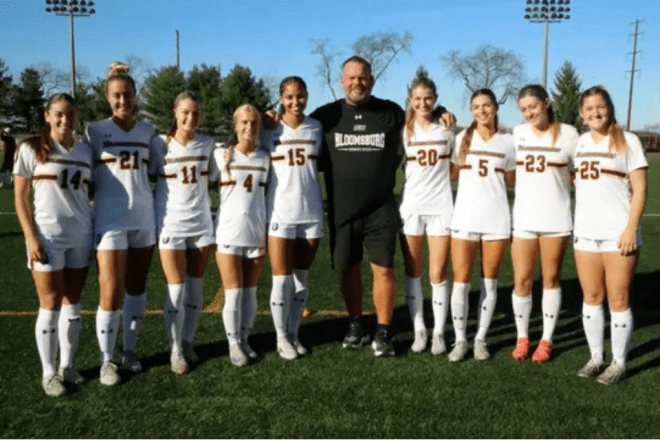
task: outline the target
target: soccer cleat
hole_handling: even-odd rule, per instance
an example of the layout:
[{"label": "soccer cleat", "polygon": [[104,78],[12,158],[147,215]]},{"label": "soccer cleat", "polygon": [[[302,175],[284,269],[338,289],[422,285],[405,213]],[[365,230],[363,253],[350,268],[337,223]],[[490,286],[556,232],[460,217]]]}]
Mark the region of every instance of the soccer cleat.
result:
[{"label": "soccer cleat", "polygon": [[298,353],[295,347],[291,344],[287,338],[283,337],[277,339],[277,351],[280,356],[284,359],[289,360],[293,360],[298,357]]},{"label": "soccer cleat", "polygon": [[434,333],[432,337],[431,352],[434,355],[438,355],[442,354],[446,352],[446,346],[443,334]]},{"label": "soccer cleat", "polygon": [[179,376],[184,375],[190,372],[190,367],[184,356],[183,352],[172,352],[170,357],[171,367],[172,372]]},{"label": "soccer cleat", "polygon": [[304,347],[297,337],[291,339],[292,343],[292,344],[295,348],[299,356],[304,356],[308,354],[308,351],[306,347]]},{"label": "soccer cleat", "polygon": [[448,356],[448,361],[455,362],[463,360],[468,351],[468,345],[467,341],[455,342],[454,347]]},{"label": "soccer cleat", "polygon": [[51,376],[43,377],[42,382],[42,386],[46,394],[47,395],[53,397],[59,397],[67,393],[67,391],[63,383],[62,378],[58,375],[53,375]]},{"label": "soccer cleat", "polygon": [[586,378],[591,376],[600,374],[604,368],[604,364],[601,359],[591,358],[583,368],[578,371],[577,376]]},{"label": "soccer cleat", "polygon": [[100,370],[100,383],[107,386],[113,386],[119,383],[121,379],[118,373],[118,366],[111,362],[104,362]]},{"label": "soccer cleat", "polygon": [[421,353],[426,349],[428,337],[427,331],[426,329],[422,329],[415,332],[415,337],[411,349],[414,353]]},{"label": "soccer cleat", "polygon": [[479,340],[475,340],[473,348],[474,354],[474,358],[479,361],[486,360],[490,358],[490,354],[487,348],[485,341]]},{"label": "soccer cleat", "polygon": [[390,338],[388,330],[384,328],[378,328],[374,337],[372,344],[372,348],[374,351],[374,355],[378,357],[385,356],[395,356],[395,351]]},{"label": "soccer cleat", "polygon": [[350,322],[349,326],[349,330],[344,339],[342,344],[344,348],[356,348],[361,347],[368,343],[370,338],[363,330],[357,317]]},{"label": "soccer cleat", "polygon": [[240,367],[244,366],[248,364],[249,360],[247,356],[243,351],[241,347],[237,344],[229,344],[229,353],[232,364],[236,366]]},{"label": "soccer cleat", "polygon": [[624,365],[620,365],[614,361],[595,379],[600,383],[606,385],[610,385],[615,383],[619,381],[624,378],[626,373],[626,369]]},{"label": "soccer cleat", "polygon": [[516,345],[514,349],[510,354],[513,359],[517,361],[521,361],[526,359],[529,357],[530,343],[528,337],[522,337],[517,339]]},{"label": "soccer cleat", "polygon": [[182,347],[183,355],[186,361],[190,364],[195,365],[199,363],[199,359],[193,349],[193,344],[190,342],[184,342],[186,341],[182,342]]},{"label": "soccer cleat", "polygon": [[551,342],[544,339],[539,340],[539,344],[532,357],[532,360],[534,363],[541,364],[549,362],[552,358],[553,346]]},{"label": "soccer cleat", "polygon": [[122,367],[134,373],[138,373],[142,371],[142,365],[139,360],[137,356],[134,352],[130,351],[125,351],[122,355]]},{"label": "soccer cleat", "polygon": [[258,353],[248,344],[247,339],[245,339],[240,342],[240,345],[243,351],[248,357],[249,359],[253,360],[257,360],[259,357]]},{"label": "soccer cleat", "polygon": [[84,383],[84,377],[77,371],[71,366],[59,369],[59,375],[62,379],[65,382],[72,385],[80,385]]}]

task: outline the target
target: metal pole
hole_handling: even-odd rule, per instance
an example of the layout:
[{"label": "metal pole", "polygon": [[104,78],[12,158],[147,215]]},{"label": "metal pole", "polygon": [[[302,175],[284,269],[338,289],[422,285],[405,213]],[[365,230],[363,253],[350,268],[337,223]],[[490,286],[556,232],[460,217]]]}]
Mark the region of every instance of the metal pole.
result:
[{"label": "metal pole", "polygon": [[627,120],[626,130],[630,132],[631,120],[632,103],[633,95],[633,88],[635,72],[635,64],[637,51],[636,49],[637,45],[638,27],[640,20],[636,20],[635,24],[634,45],[632,55],[632,64],[630,84],[628,105]]},{"label": "metal pole", "polygon": [[549,20],[546,18],[544,21],[544,54],[542,82],[543,87],[547,89],[547,84],[548,62],[548,51],[549,29]]},{"label": "metal pole", "polygon": [[74,35],[74,17],[72,9],[69,9],[70,29],[71,56],[71,96],[75,98],[76,83],[75,60]]},{"label": "metal pole", "polygon": [[180,33],[179,35],[179,30],[176,30],[176,61],[177,69],[180,70],[180,54],[179,41]]}]

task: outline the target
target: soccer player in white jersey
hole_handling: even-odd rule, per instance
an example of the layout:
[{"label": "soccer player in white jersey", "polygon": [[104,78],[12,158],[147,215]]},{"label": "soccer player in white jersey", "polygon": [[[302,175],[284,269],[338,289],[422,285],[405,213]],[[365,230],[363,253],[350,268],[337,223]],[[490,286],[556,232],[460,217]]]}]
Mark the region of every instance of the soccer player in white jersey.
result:
[{"label": "soccer player in white jersey", "polygon": [[450,160],[454,145],[454,132],[433,121],[433,111],[437,98],[436,86],[431,79],[416,79],[410,87],[403,137],[406,155],[405,168],[405,182],[399,210],[403,224],[401,242],[405,265],[405,288],[407,301],[415,335],[411,350],[418,353],[426,349],[428,337],[423,315],[422,272],[422,255],[423,237],[427,235],[429,258],[429,276],[432,289],[432,306],[434,321],[431,352],[437,355],[445,352],[444,329],[449,307],[449,291],[446,272],[450,246],[450,227],[453,205],[450,181]]},{"label": "soccer player in white jersey", "polygon": [[161,262],[168,286],[164,309],[164,324],[171,351],[171,368],[174,373],[181,375],[188,373],[192,365],[197,363],[198,359],[193,349],[193,340],[203,305],[202,281],[206,267],[214,246],[214,227],[210,207],[209,182],[218,180],[209,176],[210,164],[215,146],[213,139],[196,132],[202,119],[202,111],[197,97],[185,91],[177,96],[173,104],[174,124],[166,135],[160,137],[163,141],[156,155],[158,174],[156,193],[156,208],[158,243]]},{"label": "soccer player in white jersey", "polygon": [[[139,372],[143,368],[135,353],[135,346],[146,308],[145,284],[155,242],[155,225],[153,193],[150,189],[148,175],[155,175],[152,151],[159,142],[154,127],[135,118],[136,92],[135,83],[128,73],[128,65],[116,62],[111,64],[105,86],[106,96],[112,111],[111,118],[90,123],[86,130],[86,139],[93,149],[95,161],[94,177],[96,188],[94,208],[96,257],[98,263],[100,300],[96,318],[96,326],[102,361],[100,380],[103,385],[116,385],[120,380],[116,365],[112,362],[120,317],[123,316],[123,345],[122,366],[133,372]],[[123,298],[123,311],[119,310]]]},{"label": "soccer player in white jersey", "polygon": [[268,250],[272,271],[272,285],[270,304],[277,337],[277,350],[282,358],[291,360],[307,353],[307,349],[299,342],[298,331],[309,292],[308,273],[323,233],[323,204],[318,179],[318,167],[322,138],[322,127],[320,123],[304,114],[308,97],[307,86],[302,78],[293,76],[284,79],[280,85],[280,100],[283,110],[279,120],[271,130],[264,130],[262,137],[263,143],[271,153],[272,165],[267,194]]},{"label": "soccer player in white jersey", "polygon": [[[590,130],[580,137],[573,157],[576,192],[574,243],[575,259],[578,276],[583,292],[583,324],[592,359],[577,374],[582,377],[598,374],[597,381],[607,385],[619,381],[625,374],[625,364],[633,327],[633,317],[630,305],[630,289],[641,243],[640,220],[646,204],[647,185],[646,181],[648,164],[641,144],[637,136],[621,129],[616,122],[613,103],[607,91],[602,86],[595,86],[583,92],[580,98],[580,115]],[[611,340],[612,362],[603,372],[604,318],[603,304],[606,296],[608,301],[611,318]]]},{"label": "soccer player in white jersey", "polygon": [[528,330],[532,304],[532,288],[537,260],[540,255],[543,290],[542,302],[543,324],[543,335],[531,359],[536,363],[549,362],[552,356],[552,338],[560,310],[562,297],[560,283],[561,267],[567,239],[572,229],[569,162],[578,138],[575,127],[557,122],[547,92],[541,85],[529,85],[522,88],[518,96],[518,105],[527,123],[514,128],[513,135],[516,148],[516,179],[511,252],[514,276],[512,303],[517,331],[517,343],[511,355],[514,360],[523,360],[529,358],[530,344]]},{"label": "soccer player in white jersey", "polygon": [[263,264],[266,240],[266,199],[265,195],[271,158],[266,150],[258,147],[261,118],[259,111],[252,105],[246,104],[239,107],[234,113],[233,117],[236,140],[229,148],[215,149],[213,162],[219,171],[220,205],[217,217],[216,242],[217,246],[216,258],[224,289],[224,305],[222,314],[228,341],[231,363],[237,366],[244,366],[252,359],[257,359],[257,354],[248,344],[248,337],[256,316],[257,304],[256,290]]},{"label": "soccer player in white jersey", "polygon": [[[74,141],[74,130],[77,122],[78,110],[72,97],[66,94],[55,94],[49,100],[45,110],[46,130],[40,135],[27,139],[19,150],[13,172],[15,177],[15,208],[26,240],[28,267],[32,272],[39,300],[39,309],[35,331],[37,346],[43,369],[42,386],[48,396],[60,396],[66,393],[64,382],[79,385],[84,379],[74,368],[74,358],[78,344],[81,325],[80,298],[87,275],[92,245],[92,211],[89,195],[93,162],[91,148],[87,144]],[[60,350],[59,372],[56,369],[58,343]],[[30,205],[31,187],[34,191],[34,209]]]},{"label": "soccer player in white jersey", "polygon": [[456,339],[453,350],[449,354],[449,361],[461,361],[468,352],[466,333],[468,313],[468,297],[476,254],[481,249],[481,292],[479,301],[478,328],[474,343],[474,357],[478,360],[484,360],[490,357],[485,340],[496,304],[498,275],[510,236],[510,213],[505,185],[513,186],[515,178],[515,153],[512,135],[498,133],[497,99],[490,89],[481,89],[474,92],[471,99],[471,110],[474,120],[470,127],[459,134],[456,140],[457,147],[453,157],[453,176],[460,176],[451,225],[451,252],[454,280],[451,296],[451,312]]}]

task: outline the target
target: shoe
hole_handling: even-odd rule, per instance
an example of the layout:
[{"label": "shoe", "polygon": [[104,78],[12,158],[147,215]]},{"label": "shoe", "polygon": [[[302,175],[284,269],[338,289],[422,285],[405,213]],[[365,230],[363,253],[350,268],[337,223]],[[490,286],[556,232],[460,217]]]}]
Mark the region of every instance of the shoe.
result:
[{"label": "shoe", "polygon": [[138,373],[142,371],[142,365],[139,360],[137,356],[134,352],[130,351],[124,351],[122,357],[122,367],[134,373]]},{"label": "shoe", "polygon": [[183,351],[179,352],[172,352],[170,357],[171,367],[172,372],[179,376],[184,375],[190,372],[190,367],[184,356]]},{"label": "shoe", "polygon": [[415,353],[421,353],[426,349],[428,337],[427,331],[426,329],[422,329],[415,332],[415,338],[411,347],[411,351]]},{"label": "shoe", "polygon": [[467,341],[461,341],[454,344],[454,347],[448,356],[448,361],[455,362],[463,360],[468,351],[468,346]]},{"label": "shoe", "polygon": [[308,354],[308,351],[306,347],[304,347],[297,337],[293,337],[290,339],[292,344],[300,356],[304,356]]},{"label": "shoe", "polygon": [[374,355],[378,357],[385,356],[394,356],[395,352],[388,330],[383,328],[379,328],[376,332],[374,339],[372,343],[372,348],[374,351]]},{"label": "shoe", "polygon": [[62,378],[58,375],[51,375],[53,376],[43,377],[42,382],[42,386],[46,394],[47,395],[53,397],[59,397],[67,393],[67,391],[63,383]]},{"label": "shoe", "polygon": [[490,354],[487,348],[485,341],[479,340],[475,340],[473,347],[475,361],[476,360],[480,361],[490,359]]},{"label": "shoe", "polygon": [[532,360],[534,363],[541,364],[549,362],[552,358],[553,346],[551,342],[544,339],[539,340],[539,344],[532,357]]},{"label": "shoe", "polygon": [[442,354],[446,352],[446,346],[443,334],[434,333],[432,337],[431,353],[434,355],[438,355]]},{"label": "shoe", "polygon": [[369,343],[370,337],[363,330],[357,317],[350,322],[349,326],[349,330],[345,337],[343,341],[343,348],[356,348],[361,347]]},{"label": "shoe", "polygon": [[244,353],[248,356],[248,358],[252,360],[256,360],[259,358],[259,354],[248,344],[247,339],[240,341],[241,350],[242,349]]},{"label": "shoe", "polygon": [[600,383],[606,385],[610,385],[615,383],[619,381],[624,378],[626,373],[626,369],[624,365],[620,365],[614,361],[595,379]]},{"label": "shoe", "polygon": [[118,373],[118,366],[111,362],[104,362],[100,370],[100,383],[107,386],[113,386],[119,383],[121,379]]},{"label": "shoe", "polygon": [[280,356],[284,359],[289,360],[293,360],[298,357],[298,353],[295,347],[291,344],[287,338],[283,337],[277,339],[277,351]]},{"label": "shoe", "polygon": [[591,358],[583,368],[578,371],[577,376],[586,378],[595,375],[599,375],[603,371],[605,367],[603,361],[600,359]]},{"label": "shoe", "polygon": [[248,364],[249,360],[247,356],[243,351],[239,344],[229,344],[229,351],[231,362],[234,365],[240,367],[244,366]]},{"label": "shoe", "polygon": [[65,382],[72,385],[79,385],[83,384],[85,380],[83,376],[71,366],[69,366],[64,368],[60,368],[58,374],[62,379]]},{"label": "shoe", "polygon": [[189,364],[195,365],[199,363],[199,359],[193,349],[193,344],[190,342],[184,342],[186,341],[182,342],[182,347],[183,355],[185,359],[188,363]]},{"label": "shoe", "polygon": [[522,337],[517,339],[516,345],[514,349],[510,354],[513,359],[517,361],[521,361],[526,359],[529,357],[530,343],[528,337]]}]

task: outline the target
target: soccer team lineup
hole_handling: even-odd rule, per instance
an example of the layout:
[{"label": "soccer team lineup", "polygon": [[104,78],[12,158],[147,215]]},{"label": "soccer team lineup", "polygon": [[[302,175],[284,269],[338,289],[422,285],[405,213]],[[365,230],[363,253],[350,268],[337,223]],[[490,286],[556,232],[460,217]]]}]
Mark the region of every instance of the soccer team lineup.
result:
[{"label": "soccer team lineup", "polygon": [[[638,136],[619,128],[611,96],[603,86],[588,87],[579,97],[579,110],[586,132],[557,121],[547,89],[534,83],[520,88],[516,103],[525,122],[506,134],[498,124],[498,100],[490,88],[473,91],[468,104],[472,118],[459,133],[452,111],[440,105],[433,80],[417,77],[410,86],[405,110],[394,102],[373,96],[371,64],[355,55],[343,62],[340,79],[344,97],[305,114],[308,96],[305,80],[294,75],[279,83],[279,109],[262,112],[248,103],[234,109],[232,141],[221,144],[198,130],[203,117],[199,97],[184,90],[173,100],[173,126],[163,134],[136,116],[136,86],[126,63],[112,62],[105,83],[105,95],[112,112],[108,119],[87,122],[83,137],[75,136],[79,113],[74,99],[66,93],[52,94],[45,106],[46,131],[22,141],[14,154],[5,154],[4,171],[13,172],[15,210],[25,239],[27,262],[40,303],[34,329],[45,394],[60,397],[86,381],[74,364],[81,332],[81,298],[91,264],[97,264],[99,297],[94,326],[100,352],[99,383],[109,387],[121,384],[123,375],[142,372],[138,339],[146,311],[147,274],[156,248],[167,285],[162,313],[170,367],[175,375],[188,375],[200,362],[194,338],[204,309],[203,278],[213,253],[220,275],[223,299],[222,318],[231,365],[242,367],[255,364],[263,357],[249,343],[257,312],[257,291],[266,255],[273,275],[268,305],[276,339],[276,354],[286,361],[313,354],[298,336],[316,287],[307,280],[322,238],[329,239],[330,257],[346,308],[344,349],[370,346],[376,357],[396,356],[393,320],[397,291],[404,292],[414,338],[405,351],[446,357],[450,362],[489,360],[488,333],[496,306],[500,268],[509,252],[513,271],[511,302],[517,342],[507,349],[512,360],[544,364],[553,360],[553,338],[562,306],[561,267],[570,240],[582,296],[582,326],[590,355],[576,374],[609,386],[623,379],[634,325],[630,302],[632,281],[642,243],[641,221],[646,202],[648,162]],[[537,341],[529,338],[536,265],[540,264],[542,335]],[[475,268],[481,273],[475,335],[468,340],[469,294]],[[376,325],[374,334],[366,330],[362,291],[372,291]],[[432,327],[425,326],[423,281],[430,280]],[[393,266],[398,243],[404,261],[404,280],[398,280]],[[396,174],[402,170],[405,176],[402,193],[395,196]],[[217,190],[219,206],[216,214],[211,209],[212,192]],[[363,285],[363,267],[370,272],[373,285]],[[606,314],[610,323],[610,346],[605,347]],[[6,148],[11,131],[5,129],[2,138]],[[121,353],[114,352],[121,333]]]}]

